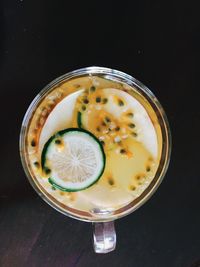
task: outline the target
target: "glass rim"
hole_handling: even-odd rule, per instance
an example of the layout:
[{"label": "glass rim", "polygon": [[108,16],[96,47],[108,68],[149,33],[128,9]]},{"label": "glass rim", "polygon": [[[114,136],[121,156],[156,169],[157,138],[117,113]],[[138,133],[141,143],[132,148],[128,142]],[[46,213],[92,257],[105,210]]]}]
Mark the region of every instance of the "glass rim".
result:
[{"label": "glass rim", "polygon": [[[171,133],[168,120],[164,110],[162,106],[151,90],[142,83],[130,75],[118,70],[113,69],[104,67],[90,66],[92,67],[87,67],[68,72],[65,74],[60,76],[49,83],[40,91],[32,101],[27,110],[24,116],[22,123],[20,134],[19,146],[21,161],[26,175],[30,183],[34,189],[42,199],[52,207],[63,214],[67,216],[81,221],[92,222],[101,222],[112,221],[126,216],[134,211],[143,205],[155,192],[161,183],[167,171],[169,165],[171,153],[172,144],[172,140]],[[159,175],[157,179],[153,178],[153,179],[145,190],[135,199],[128,204],[108,215],[108,217],[101,217],[97,215],[90,218],[85,216],[83,217],[68,211],[56,204],[41,191],[32,177],[28,169],[27,165],[27,161],[24,155],[25,141],[26,134],[27,130],[27,126],[32,114],[33,108],[37,107],[38,103],[41,101],[42,97],[52,89],[63,81],[67,81],[73,78],[89,75],[105,75],[102,77],[108,76],[112,80],[113,77],[115,82],[120,78],[119,82],[124,82],[130,86],[135,88],[144,94],[144,98],[148,100],[155,113],[155,110],[152,106],[153,103],[162,119],[163,125],[160,125],[162,133],[162,140],[163,138],[163,131],[166,139],[165,142],[165,150],[164,161]],[[161,158],[163,157],[163,148],[162,146]],[[115,213],[119,210],[123,211],[119,213]],[[160,161],[158,168],[161,164],[161,159]],[[91,217],[91,213],[87,212]],[[163,140],[162,145],[163,147]]]}]

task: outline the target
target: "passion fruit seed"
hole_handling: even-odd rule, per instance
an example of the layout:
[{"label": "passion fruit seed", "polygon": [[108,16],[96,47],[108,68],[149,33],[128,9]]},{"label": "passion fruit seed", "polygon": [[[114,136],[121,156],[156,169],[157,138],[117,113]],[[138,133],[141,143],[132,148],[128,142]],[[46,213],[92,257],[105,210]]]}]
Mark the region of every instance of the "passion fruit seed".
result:
[{"label": "passion fruit seed", "polygon": [[35,161],[37,162],[34,162],[34,166],[38,168],[40,167],[40,166],[39,162]]},{"label": "passion fruit seed", "polygon": [[90,89],[91,92],[93,92],[97,89],[96,88],[95,86],[91,86]]},{"label": "passion fruit seed", "polygon": [[102,103],[105,104],[109,101],[108,100],[107,98],[103,98]]},{"label": "passion fruit seed", "polygon": [[131,113],[127,113],[127,117],[132,118],[134,117],[134,114],[130,112]]},{"label": "passion fruit seed", "polygon": [[60,143],[61,145],[61,140],[60,139],[56,139],[55,142],[55,144],[59,145]]},{"label": "passion fruit seed", "polygon": [[89,100],[88,99],[84,99],[83,102],[84,104],[88,104],[89,102]]},{"label": "passion fruit seed", "polygon": [[96,97],[96,102],[99,103],[101,102],[101,97]]},{"label": "passion fruit seed", "polygon": [[133,123],[131,123],[127,125],[131,128],[135,128],[135,124]]},{"label": "passion fruit seed", "polygon": [[82,108],[83,112],[84,111],[86,110],[86,106],[83,105]]},{"label": "passion fruit seed", "polygon": [[141,178],[141,176],[140,175],[136,175],[135,179],[136,178],[138,180],[142,179]]},{"label": "passion fruit seed", "polygon": [[102,125],[102,126],[106,126],[106,124],[103,120]]},{"label": "passion fruit seed", "polygon": [[126,150],[124,149],[120,149],[120,153],[123,154],[127,153],[126,152]]},{"label": "passion fruit seed", "polygon": [[36,146],[36,143],[34,139],[31,141],[31,146],[34,147]]},{"label": "passion fruit seed", "polygon": [[105,121],[108,123],[111,122],[111,121],[109,117],[105,117]]},{"label": "passion fruit seed", "polygon": [[44,167],[44,171],[47,175],[51,173],[51,171],[48,167]]},{"label": "passion fruit seed", "polygon": [[119,131],[120,129],[120,127],[118,125],[115,129],[115,131]]},{"label": "passion fruit seed", "polygon": [[99,133],[101,129],[100,128],[100,127],[97,127],[96,129]]},{"label": "passion fruit seed", "polygon": [[124,106],[124,102],[120,99],[118,99],[118,105],[120,106]]},{"label": "passion fruit seed", "polygon": [[150,166],[147,166],[146,169],[147,172],[150,172],[151,169]]},{"label": "passion fruit seed", "polygon": [[133,185],[132,185],[129,187],[131,191],[133,191],[137,188]]},{"label": "passion fruit seed", "polygon": [[114,179],[111,177],[109,177],[108,180],[108,182],[111,186],[114,185]]},{"label": "passion fruit seed", "polygon": [[138,134],[134,132],[131,133],[133,137],[137,137]]}]

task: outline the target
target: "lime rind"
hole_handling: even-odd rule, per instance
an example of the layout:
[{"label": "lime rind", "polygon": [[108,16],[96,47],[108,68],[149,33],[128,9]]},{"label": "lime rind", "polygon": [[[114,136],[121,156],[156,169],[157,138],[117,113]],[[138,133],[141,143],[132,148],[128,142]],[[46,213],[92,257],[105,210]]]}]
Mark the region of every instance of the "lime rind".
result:
[{"label": "lime rind", "polygon": [[[85,130],[76,128],[70,128],[60,131],[50,138],[44,146],[42,153],[41,159],[42,169],[48,168],[48,159],[50,155],[52,155],[54,147],[56,146],[54,141],[58,138],[63,140],[67,139],[69,140],[77,137],[77,138],[81,137],[87,144],[87,140],[94,150],[96,160],[98,165],[94,167],[95,171],[86,181],[72,182],[66,181],[61,180],[53,168],[49,176],[48,181],[55,187],[63,191],[70,192],[80,191],[85,189],[91,186],[97,182],[100,178],[104,172],[106,159],[102,144],[99,141],[93,134]],[[85,163],[86,161],[88,159],[85,159]],[[83,146],[82,150],[85,147]]]}]

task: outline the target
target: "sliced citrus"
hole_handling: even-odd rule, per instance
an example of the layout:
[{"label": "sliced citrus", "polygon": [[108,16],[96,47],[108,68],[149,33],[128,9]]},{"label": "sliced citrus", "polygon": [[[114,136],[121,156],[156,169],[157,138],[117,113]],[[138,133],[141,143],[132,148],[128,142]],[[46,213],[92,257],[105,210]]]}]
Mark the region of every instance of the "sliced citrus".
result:
[{"label": "sliced citrus", "polygon": [[58,132],[48,140],[43,149],[42,154],[42,159],[41,159],[43,171],[48,177],[50,183],[57,188],[63,191],[79,191],[85,189],[89,187],[96,182],[101,176],[104,170],[105,166],[105,156],[103,148],[101,144],[95,136],[89,132],[81,129],[74,128],[70,128]]}]

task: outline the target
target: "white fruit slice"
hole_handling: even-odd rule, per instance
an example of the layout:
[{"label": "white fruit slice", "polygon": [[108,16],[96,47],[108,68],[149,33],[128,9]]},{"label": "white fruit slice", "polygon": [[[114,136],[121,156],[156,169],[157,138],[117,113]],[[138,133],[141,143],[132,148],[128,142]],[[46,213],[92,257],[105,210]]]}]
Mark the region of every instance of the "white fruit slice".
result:
[{"label": "white fruit slice", "polygon": [[[106,98],[108,98],[108,103],[104,107],[105,110],[110,113],[117,118],[119,118],[123,112],[125,112],[128,110],[132,110],[134,114],[134,123],[136,126],[138,134],[137,140],[143,144],[148,150],[152,155],[155,159],[157,157],[158,153],[158,144],[156,132],[154,128],[153,124],[147,112],[140,102],[133,97],[131,97],[128,93],[112,88],[107,88],[102,90]],[[122,106],[117,105],[116,100],[116,96],[120,98],[125,104]]]},{"label": "white fruit slice", "polygon": [[42,151],[44,145],[50,137],[60,130],[68,128],[71,125],[73,116],[74,108],[76,101],[78,97],[83,91],[84,90],[81,90],[74,93],[73,93],[66,97],[58,103],[49,115],[43,127],[40,135],[39,146],[39,150]]},{"label": "white fruit slice", "polygon": [[[104,97],[108,99],[107,105],[103,105],[103,109],[107,112],[113,115],[114,118],[120,119],[121,115],[131,110],[134,115],[133,122],[136,127],[135,129],[138,134],[137,137],[137,141],[142,143],[147,150],[151,153],[154,158],[157,158],[158,154],[158,142],[156,132],[152,122],[147,112],[140,102],[131,96],[127,93],[113,88],[102,89],[102,94],[103,92]],[[88,125],[89,113],[81,113],[79,112],[77,116],[77,122],[80,128],[88,129]],[[123,105],[119,105],[116,99],[119,99],[123,101]]]},{"label": "white fruit slice", "polygon": [[104,170],[105,166],[105,156],[102,145],[95,136],[90,133],[86,131],[75,128],[69,128],[61,131],[52,136],[45,145],[42,154],[42,166],[43,170],[49,177],[49,182],[54,186],[59,189],[63,191],[79,191],[85,189],[89,187],[97,181],[101,176]]}]

